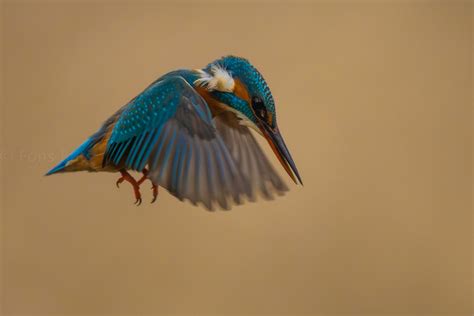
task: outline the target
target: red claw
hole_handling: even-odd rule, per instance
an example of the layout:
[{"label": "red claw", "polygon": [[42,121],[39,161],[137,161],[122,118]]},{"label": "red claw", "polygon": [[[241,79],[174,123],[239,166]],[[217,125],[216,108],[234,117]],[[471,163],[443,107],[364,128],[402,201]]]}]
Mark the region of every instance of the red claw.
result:
[{"label": "red claw", "polygon": [[[147,178],[148,172],[147,168],[143,170],[143,176],[138,181],[133,178],[126,170],[122,169],[120,172],[122,176],[116,181],[116,185],[119,189],[121,182],[125,181],[129,182],[132,186],[134,191],[134,193],[136,200],[134,204],[138,205],[137,206],[141,205],[142,201],[140,190],[140,186]],[[156,201],[158,194],[158,186],[152,183],[153,197],[151,204],[152,203]]]}]

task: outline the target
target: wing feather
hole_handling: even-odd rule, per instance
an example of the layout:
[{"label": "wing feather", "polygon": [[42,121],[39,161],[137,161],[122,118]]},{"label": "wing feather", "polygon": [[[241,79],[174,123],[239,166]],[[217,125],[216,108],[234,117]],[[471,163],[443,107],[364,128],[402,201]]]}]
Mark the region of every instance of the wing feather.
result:
[{"label": "wing feather", "polygon": [[214,118],[217,129],[222,139],[226,144],[233,159],[246,180],[249,188],[247,197],[252,201],[256,199],[256,193],[259,192],[265,199],[272,199],[275,194],[280,195],[289,190],[287,186],[275,170],[269,161],[253,135],[248,127],[240,124],[239,119],[233,112],[224,112]]}]

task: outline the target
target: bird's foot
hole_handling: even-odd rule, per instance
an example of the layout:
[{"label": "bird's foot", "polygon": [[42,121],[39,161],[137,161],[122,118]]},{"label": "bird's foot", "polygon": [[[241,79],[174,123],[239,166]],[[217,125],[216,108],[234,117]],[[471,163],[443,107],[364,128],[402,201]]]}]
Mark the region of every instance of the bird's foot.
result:
[{"label": "bird's foot", "polygon": [[147,179],[148,173],[148,169],[145,168],[142,170],[143,176],[136,182],[140,185]]},{"label": "bird's foot", "polygon": [[136,199],[135,203],[137,206],[141,204],[142,200],[141,198],[140,187],[139,183],[126,171],[124,170],[120,170],[121,175],[122,175],[116,182],[117,187],[124,181],[125,181],[129,182],[132,186],[134,191],[134,194]]},{"label": "bird's foot", "polygon": [[[140,189],[140,185],[147,179],[148,171],[146,168],[142,171],[143,175],[138,181],[133,178],[128,172],[124,170],[120,170],[121,175],[122,175],[116,182],[117,188],[124,181],[125,181],[129,182],[132,186],[133,187],[136,200],[135,204],[140,205],[142,201],[141,196]],[[155,202],[158,196],[158,186],[156,185],[152,182],[153,198],[151,202],[151,204]]]},{"label": "bird's foot", "polygon": [[151,202],[152,203],[154,203],[156,200],[158,196],[158,186],[152,183],[152,188],[151,188],[153,192],[153,198]]},{"label": "bird's foot", "polygon": [[[142,170],[143,176],[136,182],[140,185],[146,180],[148,179],[148,169],[145,168]],[[152,203],[154,203],[156,200],[158,196],[158,186],[152,182],[152,188],[151,188],[153,192],[153,198],[151,202]]]}]

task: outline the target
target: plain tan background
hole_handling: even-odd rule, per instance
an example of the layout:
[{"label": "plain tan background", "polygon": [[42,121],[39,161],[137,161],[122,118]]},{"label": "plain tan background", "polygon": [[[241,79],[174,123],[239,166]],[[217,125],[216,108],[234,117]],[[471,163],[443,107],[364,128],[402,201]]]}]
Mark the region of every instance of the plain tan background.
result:
[{"label": "plain tan background", "polygon": [[[3,77],[2,130],[2,310],[5,315],[267,315],[328,314],[364,315],[401,314],[422,315],[443,314],[470,314],[472,298],[471,252],[472,248],[472,1],[348,1],[304,3],[159,3],[79,1],[73,3],[8,1],[2,4]],[[134,206],[130,187],[115,188],[116,175],[79,173],[44,178],[43,174],[99,127],[100,123],[162,73],[178,68],[198,68],[229,52],[248,58],[264,73],[276,100],[279,123],[306,186],[292,186],[289,195],[271,202],[262,201],[234,208],[231,212],[211,213],[178,201],[162,190],[156,205]],[[148,187],[144,187],[145,202],[151,197]]]}]

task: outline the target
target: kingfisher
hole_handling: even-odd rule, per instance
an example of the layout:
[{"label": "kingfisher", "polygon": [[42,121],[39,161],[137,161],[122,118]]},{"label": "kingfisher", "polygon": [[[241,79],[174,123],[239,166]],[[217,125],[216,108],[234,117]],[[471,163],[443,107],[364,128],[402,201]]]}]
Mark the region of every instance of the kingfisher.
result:
[{"label": "kingfisher", "polygon": [[[261,73],[246,59],[234,56],[225,56],[210,63],[202,69],[183,69],[172,71],[160,77],[106,120],[98,130],[66,158],[49,171],[45,175],[78,171],[101,172],[119,172],[120,176],[116,182],[117,188],[124,180],[132,186],[136,204],[140,205],[142,201],[140,185],[148,179],[152,186],[152,203],[156,201],[159,187],[163,187],[180,201],[187,200],[196,205],[202,205],[208,210],[213,210],[217,207],[227,210],[246,201],[255,201],[257,196],[272,200],[275,195],[282,195],[289,189],[267,158],[251,131],[255,131],[266,139],[285,171],[296,184],[302,184],[301,178],[277,125],[275,103],[270,90]],[[138,171],[142,177],[135,179],[128,171]]]}]

